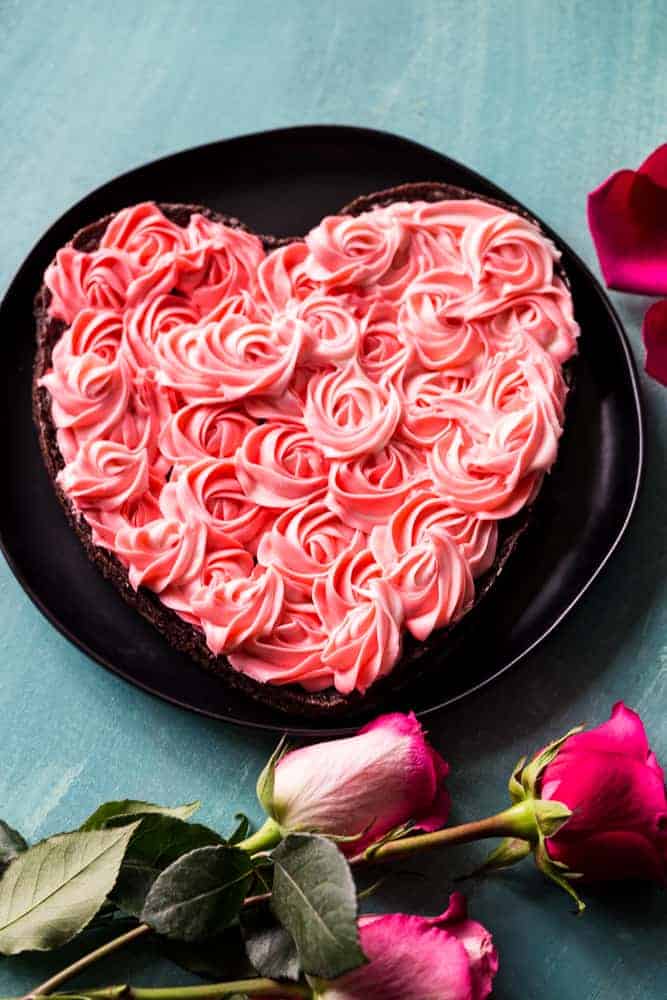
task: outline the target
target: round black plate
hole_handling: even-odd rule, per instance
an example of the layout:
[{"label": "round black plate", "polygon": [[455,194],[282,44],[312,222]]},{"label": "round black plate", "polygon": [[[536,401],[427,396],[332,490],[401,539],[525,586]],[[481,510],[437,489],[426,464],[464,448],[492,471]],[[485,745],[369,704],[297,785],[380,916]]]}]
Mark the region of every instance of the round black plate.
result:
[{"label": "round black plate", "polygon": [[[52,623],[95,660],[141,687],[182,706],[224,720],[262,728],[330,732],[332,727],[283,716],[226,689],[225,684],[177,652],[104,581],[67,525],[44,468],[31,419],[30,400],[34,338],[31,303],[53,254],[82,226],[124,206],[144,200],[202,203],[243,219],[256,231],[298,236],[356,196],[410,181],[439,180],[515,203],[515,199],[469,169],[423,146],[390,134],[348,127],[314,126],[259,133],[199,147],[153,162],[111,181],[76,204],[49,229],[25,260],[0,307],[0,404],[7,475],[0,496],[0,538],[5,555],[22,586]],[[636,500],[642,465],[642,414],[635,369],[621,325],[603,291],[584,264],[552,233],[563,252],[582,332],[576,382],[558,464],[542,491],[537,518],[493,589],[460,627],[456,641],[443,644],[446,663],[423,680],[388,699],[386,709],[411,708],[423,714],[457,701],[500,674],[537,645],[566,615],[603,567],[623,533]]]}]

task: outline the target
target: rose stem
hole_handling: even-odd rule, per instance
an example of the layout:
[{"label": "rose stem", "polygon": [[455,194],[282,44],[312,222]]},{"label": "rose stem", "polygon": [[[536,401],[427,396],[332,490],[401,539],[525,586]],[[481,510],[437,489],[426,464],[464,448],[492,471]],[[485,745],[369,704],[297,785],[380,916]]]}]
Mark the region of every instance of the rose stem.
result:
[{"label": "rose stem", "polygon": [[502,812],[490,817],[433,832],[390,841],[368,852],[362,852],[348,860],[351,865],[390,859],[441,846],[466,843],[474,840],[510,836],[530,840],[534,839],[535,821],[529,807],[524,801]]},{"label": "rose stem", "polygon": [[22,1000],[31,1000],[35,997],[45,996],[94,963],[151,931],[147,924],[140,924],[124,934],[108,942],[79,959],[41,984],[26,995]]},{"label": "rose stem", "polygon": [[[144,988],[121,985],[91,990],[85,990],[83,995],[91,1000],[221,1000],[236,993],[286,997],[312,998],[312,991],[304,984],[288,984],[265,978],[257,978],[220,983],[183,987]],[[77,1000],[81,995],[55,994],[53,1000]],[[29,993],[28,997],[37,995]]]}]

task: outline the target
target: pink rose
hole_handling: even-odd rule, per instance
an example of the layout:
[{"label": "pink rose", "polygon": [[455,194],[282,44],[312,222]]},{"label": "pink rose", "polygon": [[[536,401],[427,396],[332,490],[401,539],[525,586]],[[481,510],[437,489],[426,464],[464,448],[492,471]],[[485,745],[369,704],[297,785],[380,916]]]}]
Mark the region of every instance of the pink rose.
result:
[{"label": "pink rose", "polygon": [[317,831],[325,835],[352,836],[364,833],[362,837],[339,845],[346,854],[356,854],[396,827],[411,819],[420,830],[433,831],[444,825],[448,817],[450,800],[444,783],[449,767],[437,752],[430,747],[415,716],[397,713],[380,717],[360,730],[356,736],[297,749],[284,756],[275,767],[272,801],[265,804],[274,820],[286,831]]},{"label": "pink rose", "polygon": [[484,1000],[491,992],[493,979],[498,969],[498,957],[489,932],[480,924],[467,918],[465,898],[459,893],[453,893],[447,910],[441,917],[429,918],[400,914],[363,917],[359,920],[360,944],[369,962],[332,982],[316,984],[316,999],[321,1000],[444,1000]]},{"label": "pink rose", "polygon": [[548,856],[591,881],[635,878],[663,882],[667,874],[667,803],[663,773],[654,754],[650,750],[642,721],[638,715],[620,702],[614,706],[610,720],[597,728],[570,736],[541,776],[540,794],[543,799],[563,801],[572,811],[571,819],[547,842]]}]

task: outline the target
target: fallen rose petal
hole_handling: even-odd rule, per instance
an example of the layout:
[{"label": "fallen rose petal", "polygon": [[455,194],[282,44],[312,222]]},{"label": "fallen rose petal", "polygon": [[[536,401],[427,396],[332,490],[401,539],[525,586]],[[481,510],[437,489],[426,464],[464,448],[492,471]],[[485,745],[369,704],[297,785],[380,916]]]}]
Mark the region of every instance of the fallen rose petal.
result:
[{"label": "fallen rose petal", "polygon": [[626,169],[614,173],[588,196],[588,221],[604,277],[608,287],[643,294],[667,294],[667,142],[654,151],[637,171]]},{"label": "fallen rose petal", "polygon": [[663,300],[651,305],[644,318],[642,334],[646,351],[645,364],[645,369],[648,375],[667,386],[667,300]]}]

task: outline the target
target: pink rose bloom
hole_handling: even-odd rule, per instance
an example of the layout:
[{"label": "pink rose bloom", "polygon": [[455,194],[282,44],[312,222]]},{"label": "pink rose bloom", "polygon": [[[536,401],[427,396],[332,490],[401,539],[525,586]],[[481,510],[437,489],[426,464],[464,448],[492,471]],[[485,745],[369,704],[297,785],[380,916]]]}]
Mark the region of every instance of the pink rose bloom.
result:
[{"label": "pink rose bloom", "polygon": [[493,978],[498,968],[498,957],[489,932],[480,924],[467,918],[465,898],[459,893],[451,895],[449,908],[442,916],[433,918],[396,914],[377,917],[362,917],[359,921],[360,943],[369,963],[331,982],[316,984],[315,997],[319,1000],[484,1000],[491,992]]},{"label": "pink rose bloom", "polygon": [[564,863],[571,872],[581,873],[587,881],[631,879],[640,879],[664,882],[667,874],[667,803],[663,772],[648,744],[644,727],[639,716],[619,701],[614,707],[609,721],[592,730],[570,736],[541,776],[540,798],[564,802],[574,813],[555,836],[547,840],[547,849],[552,860]]},{"label": "pink rose bloom", "polygon": [[396,713],[383,716],[366,726],[354,737],[304,747],[288,753],[276,766],[271,802],[265,804],[273,818],[283,830],[317,832],[331,836],[363,836],[340,845],[347,855],[359,853],[394,828],[412,820],[418,829],[431,832],[444,825],[448,817],[450,800],[444,782],[449,770],[448,765],[428,743],[415,716]]}]

